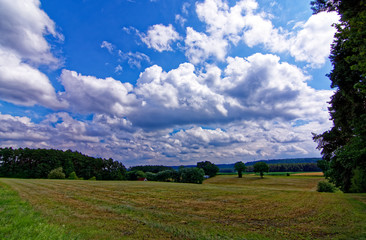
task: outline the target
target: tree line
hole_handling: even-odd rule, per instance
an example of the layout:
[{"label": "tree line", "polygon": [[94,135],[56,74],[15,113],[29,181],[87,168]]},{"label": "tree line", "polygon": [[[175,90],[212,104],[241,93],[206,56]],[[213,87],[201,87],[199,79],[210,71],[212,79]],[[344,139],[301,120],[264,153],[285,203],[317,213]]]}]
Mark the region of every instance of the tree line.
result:
[{"label": "tree line", "polygon": [[[282,163],[280,164],[268,164],[270,173],[271,172],[319,172],[323,170],[317,165],[319,164],[316,163]],[[232,173],[236,172],[235,167],[231,167],[233,168],[228,168],[220,169],[220,172],[225,173]],[[246,166],[246,172],[254,172],[254,166],[257,162],[253,163],[255,164],[247,163]],[[262,161],[260,162],[264,162],[266,161]]]},{"label": "tree line", "polygon": [[47,178],[50,172],[55,169],[61,167],[67,179],[73,172],[80,178],[86,179],[95,178],[99,180],[121,180],[125,179],[126,173],[126,167],[121,163],[112,159],[96,158],[85,155],[78,152],[69,150],[65,151],[52,149],[37,149],[21,148],[17,149],[9,148],[0,148],[0,177],[29,178]]},{"label": "tree line", "polygon": [[[270,173],[271,172],[317,172],[322,170],[318,167],[317,163],[293,163],[291,164],[268,164]],[[253,166],[247,166],[246,172],[253,172]]]}]

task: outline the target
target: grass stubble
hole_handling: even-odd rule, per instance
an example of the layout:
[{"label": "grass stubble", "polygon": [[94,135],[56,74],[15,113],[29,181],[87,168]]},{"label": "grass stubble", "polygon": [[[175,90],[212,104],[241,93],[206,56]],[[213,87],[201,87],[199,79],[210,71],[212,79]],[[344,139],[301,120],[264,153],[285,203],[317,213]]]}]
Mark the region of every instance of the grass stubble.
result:
[{"label": "grass stubble", "polygon": [[316,185],[323,177],[290,176],[268,176],[261,180],[258,176],[246,176],[240,179],[231,175],[222,175],[205,181],[203,185],[175,183],[108,181],[33,180],[15,179],[0,179],[0,181],[18,192],[22,198],[31,204],[35,210],[40,213],[47,222],[56,226],[61,226],[61,230],[80,239],[366,239],[366,194],[316,193]]}]

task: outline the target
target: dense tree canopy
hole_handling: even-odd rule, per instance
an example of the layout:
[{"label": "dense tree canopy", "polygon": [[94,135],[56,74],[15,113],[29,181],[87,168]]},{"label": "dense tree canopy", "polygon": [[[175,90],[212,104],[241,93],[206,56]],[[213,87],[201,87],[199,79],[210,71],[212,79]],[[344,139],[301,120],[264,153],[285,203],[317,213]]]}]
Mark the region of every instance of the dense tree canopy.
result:
[{"label": "dense tree canopy", "polygon": [[197,163],[197,168],[200,168],[204,170],[205,175],[209,175],[207,176],[212,177],[216,176],[216,175],[219,170],[219,168],[214,164],[209,161],[202,161]]},{"label": "dense tree canopy", "polygon": [[315,13],[322,11],[337,11],[340,16],[340,23],[336,25],[337,31],[332,47],[330,59],[334,68],[329,75],[331,82],[331,86],[335,88],[335,92],[331,99],[329,110],[333,122],[333,126],[330,130],[318,135],[314,135],[314,140],[318,143],[318,147],[321,151],[323,159],[319,164],[328,178],[345,192],[366,192],[366,80],[366,2],[362,0],[319,0],[311,2]]},{"label": "dense tree canopy", "polygon": [[0,177],[38,178],[47,178],[51,170],[61,167],[67,178],[68,178],[73,171],[77,176],[85,179],[89,179],[95,177],[99,180],[121,180],[125,178],[126,169],[123,164],[110,158],[108,159],[96,158],[84,155],[78,152],[74,152],[70,150],[65,151],[50,149],[37,149],[21,148],[17,149],[7,148],[0,148]]}]

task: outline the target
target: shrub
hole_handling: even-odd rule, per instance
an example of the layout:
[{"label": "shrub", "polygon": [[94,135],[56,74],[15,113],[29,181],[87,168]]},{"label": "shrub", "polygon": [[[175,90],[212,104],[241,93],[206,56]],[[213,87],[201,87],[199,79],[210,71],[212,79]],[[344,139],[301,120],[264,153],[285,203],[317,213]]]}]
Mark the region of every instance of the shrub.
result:
[{"label": "shrub", "polygon": [[61,167],[51,170],[49,174],[48,173],[48,178],[51,179],[65,179],[65,173],[64,175],[62,167]]},{"label": "shrub", "polygon": [[96,177],[94,176],[92,177],[88,180],[92,180],[95,181],[96,179]]},{"label": "shrub", "polygon": [[322,181],[318,183],[317,190],[319,192],[335,192],[336,188],[333,184],[327,181]]},{"label": "shrub", "polygon": [[70,173],[68,179],[73,180],[77,180],[78,178],[75,172],[74,171]]}]

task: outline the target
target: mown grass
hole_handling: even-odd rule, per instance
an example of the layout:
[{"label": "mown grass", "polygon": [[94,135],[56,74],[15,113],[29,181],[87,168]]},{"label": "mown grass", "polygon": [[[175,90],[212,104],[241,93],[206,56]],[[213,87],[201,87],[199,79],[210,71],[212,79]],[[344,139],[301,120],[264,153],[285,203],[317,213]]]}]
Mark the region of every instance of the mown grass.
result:
[{"label": "mown grass", "polygon": [[42,240],[55,239],[60,240],[65,239],[77,239],[66,232],[62,226],[51,225],[42,218],[39,213],[35,212],[31,206],[20,198],[17,192],[0,182],[0,239],[15,240],[22,240],[35,239]]},{"label": "mown grass", "polygon": [[77,235],[81,239],[366,239],[366,194],[319,193],[315,191],[318,182],[324,178],[318,177],[298,177],[268,176],[261,180],[258,176],[246,176],[240,179],[235,176],[225,175],[206,180],[203,185],[175,183],[103,181],[34,180],[6,179],[0,180],[13,188],[50,222],[62,226],[73,235]]}]

